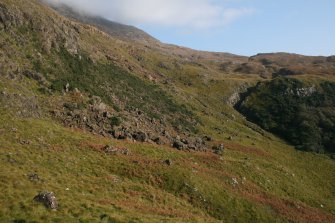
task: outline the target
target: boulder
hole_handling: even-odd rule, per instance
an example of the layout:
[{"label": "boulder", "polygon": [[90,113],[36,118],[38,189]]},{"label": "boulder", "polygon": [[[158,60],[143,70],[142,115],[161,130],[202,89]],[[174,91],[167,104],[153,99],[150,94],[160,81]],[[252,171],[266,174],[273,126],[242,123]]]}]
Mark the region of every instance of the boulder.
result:
[{"label": "boulder", "polygon": [[152,140],[158,145],[163,145],[164,143],[160,137],[157,137]]},{"label": "boulder", "polygon": [[56,198],[53,192],[42,192],[40,193],[34,197],[34,201],[39,202],[44,204],[46,208],[53,209],[57,209],[58,207],[58,203]]},{"label": "boulder", "polygon": [[213,140],[211,136],[204,136],[204,140],[207,141],[212,141]]},{"label": "boulder", "polygon": [[188,147],[186,145],[179,140],[175,140],[173,143],[173,147],[179,150],[185,149]]},{"label": "boulder", "polygon": [[135,132],[137,133],[133,133],[132,137],[137,141],[142,142],[147,142],[148,140],[148,135],[146,133],[142,132]]},{"label": "boulder", "polygon": [[127,130],[123,129],[116,129],[118,130],[113,130],[111,133],[112,135],[115,139],[124,140],[129,138],[130,140],[132,137],[130,133],[129,135],[129,132]]}]

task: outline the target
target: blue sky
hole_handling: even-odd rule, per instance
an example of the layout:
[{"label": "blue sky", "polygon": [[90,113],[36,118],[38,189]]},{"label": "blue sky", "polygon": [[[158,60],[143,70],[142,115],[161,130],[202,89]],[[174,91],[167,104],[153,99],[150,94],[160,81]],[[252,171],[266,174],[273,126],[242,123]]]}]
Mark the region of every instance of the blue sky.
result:
[{"label": "blue sky", "polygon": [[163,42],[175,44],[201,50],[233,53],[243,55],[251,55],[268,52],[288,52],[309,55],[335,55],[335,0],[97,0],[93,1],[87,0],[48,0],[55,2],[61,1],[86,12],[103,16],[118,22],[137,26]]}]

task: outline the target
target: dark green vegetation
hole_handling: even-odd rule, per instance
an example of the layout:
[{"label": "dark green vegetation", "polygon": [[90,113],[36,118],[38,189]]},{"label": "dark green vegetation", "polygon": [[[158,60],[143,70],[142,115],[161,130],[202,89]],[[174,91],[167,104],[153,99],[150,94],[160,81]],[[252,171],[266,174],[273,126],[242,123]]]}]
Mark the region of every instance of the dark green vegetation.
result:
[{"label": "dark green vegetation", "polygon": [[[274,84],[277,94],[288,88],[289,99],[280,96],[281,103],[304,104],[306,115],[300,118],[322,128],[321,141],[307,141],[326,148],[330,142],[333,119],[334,91],[334,77],[325,75],[332,73],[333,58],[310,58],[294,55],[296,65],[304,65],[298,79],[277,79],[267,82],[276,71],[286,67],[286,63],[292,61],[290,55],[262,55],[252,59],[228,54],[203,52],[157,43],[152,45],[108,35],[93,27],[75,22],[63,17],[35,0],[0,0],[0,222],[215,222],[310,222],[314,223],[335,222],[335,162],[327,155],[303,152],[248,121],[231,106],[237,102],[239,93],[261,82],[243,104],[247,105],[249,100],[265,109],[272,99],[258,97],[264,95],[270,98],[270,84]],[[32,199],[42,191],[54,192],[59,204],[58,210],[50,210]],[[279,126],[276,117],[282,114],[256,110],[267,120],[267,127]],[[172,149],[171,145],[178,137],[181,143],[198,144],[208,149]],[[320,67],[312,72],[322,75],[315,77],[305,71],[314,66]],[[295,110],[288,107],[283,111],[295,117]],[[225,147],[218,155],[211,148]],[[281,110],[278,103],[273,105],[273,110]],[[318,121],[310,122],[312,115]],[[324,140],[327,132],[330,140]],[[292,71],[297,68],[288,66]]]},{"label": "dark green vegetation", "polygon": [[326,152],[335,153],[335,82],[323,81],[312,83],[307,83],[295,78],[277,78],[271,81],[261,83],[249,90],[246,96],[237,108],[252,121],[258,124],[265,129],[281,136],[289,141],[301,150],[317,152]]},{"label": "dark green vegetation", "polygon": [[159,119],[165,116],[170,116],[169,121],[174,122],[175,126],[182,122],[186,127],[191,127],[192,123],[186,121],[191,119],[192,113],[183,105],[178,104],[162,90],[156,85],[145,81],[122,69],[112,64],[94,64],[85,54],[77,55],[71,55],[66,49],[62,48],[57,56],[61,62],[55,69],[51,67],[43,72],[43,70],[37,70],[37,71],[50,74],[55,78],[52,82],[51,88],[62,92],[68,83],[71,91],[76,88],[89,94],[99,96],[107,103],[117,108],[118,106],[113,99],[115,96],[126,105],[123,109],[138,109],[144,112],[151,117]]}]

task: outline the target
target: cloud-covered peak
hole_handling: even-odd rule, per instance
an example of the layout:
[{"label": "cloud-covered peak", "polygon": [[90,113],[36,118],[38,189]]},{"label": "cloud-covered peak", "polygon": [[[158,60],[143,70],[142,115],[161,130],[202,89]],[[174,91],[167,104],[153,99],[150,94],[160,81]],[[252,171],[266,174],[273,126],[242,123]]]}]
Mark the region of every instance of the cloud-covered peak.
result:
[{"label": "cloud-covered peak", "polygon": [[146,25],[169,26],[188,28],[208,28],[222,26],[226,25],[244,16],[252,13],[254,9],[246,8],[228,8],[221,2],[225,1],[201,0],[97,0],[93,1],[89,0],[46,0],[52,3],[57,4],[62,3],[81,11],[92,14],[102,16],[111,20],[127,24],[138,25]]}]

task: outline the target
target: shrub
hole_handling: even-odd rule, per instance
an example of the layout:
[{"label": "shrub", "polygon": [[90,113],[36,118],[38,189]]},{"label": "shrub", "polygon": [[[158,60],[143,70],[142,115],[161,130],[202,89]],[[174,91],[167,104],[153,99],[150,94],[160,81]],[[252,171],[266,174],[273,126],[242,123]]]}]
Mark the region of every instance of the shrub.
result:
[{"label": "shrub", "polygon": [[113,126],[120,126],[122,122],[122,119],[119,117],[115,116],[111,118],[110,119],[110,124]]}]

